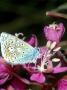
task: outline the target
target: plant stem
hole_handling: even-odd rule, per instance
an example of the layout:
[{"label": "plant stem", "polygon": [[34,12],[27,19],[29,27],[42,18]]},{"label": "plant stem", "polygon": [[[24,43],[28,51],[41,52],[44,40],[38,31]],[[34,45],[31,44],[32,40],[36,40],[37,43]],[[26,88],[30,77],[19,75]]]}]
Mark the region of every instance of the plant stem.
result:
[{"label": "plant stem", "polygon": [[47,13],[46,11],[46,16],[49,16],[58,17],[62,18],[67,19],[67,15],[65,14],[60,13],[56,12],[54,12],[48,11]]}]

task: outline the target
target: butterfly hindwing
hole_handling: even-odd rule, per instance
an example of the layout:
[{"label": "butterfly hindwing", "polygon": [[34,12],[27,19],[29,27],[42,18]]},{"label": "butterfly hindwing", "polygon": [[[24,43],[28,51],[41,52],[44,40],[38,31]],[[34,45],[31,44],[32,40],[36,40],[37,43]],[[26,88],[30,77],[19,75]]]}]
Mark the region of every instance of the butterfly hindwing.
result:
[{"label": "butterfly hindwing", "polygon": [[21,64],[30,63],[32,62],[35,63],[37,58],[39,55],[40,54],[38,50],[36,49],[38,48],[34,48],[30,45],[24,41],[18,38],[17,37],[7,33],[2,32],[4,33],[1,33],[0,41],[1,43],[1,49],[2,55],[7,62],[10,63],[15,64],[13,65],[17,64]]}]

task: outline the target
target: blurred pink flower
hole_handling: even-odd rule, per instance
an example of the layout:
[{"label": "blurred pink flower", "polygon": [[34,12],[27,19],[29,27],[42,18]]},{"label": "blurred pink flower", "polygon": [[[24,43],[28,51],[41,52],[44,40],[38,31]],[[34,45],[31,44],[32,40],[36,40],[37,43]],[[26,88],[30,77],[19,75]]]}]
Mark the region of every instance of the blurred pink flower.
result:
[{"label": "blurred pink flower", "polygon": [[48,41],[53,41],[54,43],[54,41],[58,43],[61,39],[64,33],[65,29],[63,24],[61,23],[59,24],[50,24],[49,26],[45,26],[44,28],[44,32],[45,36]]},{"label": "blurred pink flower", "polygon": [[9,85],[7,88],[7,90],[14,90],[13,86]]},{"label": "blurred pink flower", "polygon": [[[6,63],[4,59],[0,57],[0,86],[2,86],[2,90],[4,89],[9,90],[10,90],[9,87],[10,86],[11,86],[15,89],[13,90],[26,90],[26,81],[23,81],[25,80],[21,77],[16,74],[18,73],[15,73],[14,69],[8,64]],[[9,89],[6,89],[7,88]],[[0,90],[1,90],[1,89],[0,88]],[[12,89],[11,88],[11,90],[12,90]]]},{"label": "blurred pink flower", "polygon": [[25,83],[15,77],[14,77],[11,82],[11,84],[14,88],[16,90],[27,90],[26,86],[27,86]]},{"label": "blurred pink flower", "polygon": [[58,82],[58,89],[56,90],[67,90],[67,79],[60,79]]},{"label": "blurred pink flower", "polygon": [[7,83],[5,82],[9,80],[12,78],[12,73],[11,75],[12,69],[9,64],[8,66],[4,61],[4,59],[0,57],[0,85],[5,84],[3,83]]}]

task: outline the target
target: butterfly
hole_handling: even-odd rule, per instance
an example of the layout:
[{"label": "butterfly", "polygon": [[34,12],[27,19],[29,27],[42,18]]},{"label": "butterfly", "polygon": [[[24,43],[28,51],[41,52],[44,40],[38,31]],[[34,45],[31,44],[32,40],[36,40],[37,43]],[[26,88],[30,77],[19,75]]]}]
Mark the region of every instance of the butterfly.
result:
[{"label": "butterfly", "polygon": [[1,50],[2,56],[6,61],[7,63],[15,65],[20,64],[33,63],[35,63],[37,59],[40,55],[40,53],[38,49],[38,48],[35,47],[35,48],[30,45],[26,42],[21,39],[20,39],[17,37],[11,34],[4,32],[2,32],[0,38]]}]

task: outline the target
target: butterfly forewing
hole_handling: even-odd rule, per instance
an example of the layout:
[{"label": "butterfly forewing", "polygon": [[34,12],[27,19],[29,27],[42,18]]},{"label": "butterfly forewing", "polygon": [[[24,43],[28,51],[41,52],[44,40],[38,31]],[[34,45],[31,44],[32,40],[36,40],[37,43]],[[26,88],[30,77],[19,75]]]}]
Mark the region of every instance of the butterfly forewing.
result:
[{"label": "butterfly forewing", "polygon": [[2,55],[7,62],[9,63],[16,64],[20,64],[31,63],[31,62],[35,63],[37,58],[38,57],[40,53],[39,52],[36,48],[34,48],[30,45],[24,41],[18,38],[17,37],[7,33],[1,33],[1,39],[0,37],[1,41],[0,39],[1,43],[1,49]]}]

